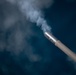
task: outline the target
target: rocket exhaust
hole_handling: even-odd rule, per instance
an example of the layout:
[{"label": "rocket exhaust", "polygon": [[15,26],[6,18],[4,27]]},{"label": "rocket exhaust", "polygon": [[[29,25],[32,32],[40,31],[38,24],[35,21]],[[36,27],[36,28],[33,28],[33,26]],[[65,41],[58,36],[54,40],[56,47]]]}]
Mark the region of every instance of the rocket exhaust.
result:
[{"label": "rocket exhaust", "polygon": [[73,60],[76,62],[76,54],[73,52],[66,46],[60,41],[56,38],[50,33],[48,32],[44,32],[45,37],[48,39],[56,46],[61,50],[68,56]]}]

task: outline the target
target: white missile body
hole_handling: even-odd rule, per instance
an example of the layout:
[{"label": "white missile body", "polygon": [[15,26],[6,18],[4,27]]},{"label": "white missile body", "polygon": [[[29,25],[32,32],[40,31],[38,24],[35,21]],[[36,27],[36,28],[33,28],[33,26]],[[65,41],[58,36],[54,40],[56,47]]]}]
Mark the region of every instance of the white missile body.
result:
[{"label": "white missile body", "polygon": [[44,32],[45,37],[48,39],[56,46],[61,50],[73,60],[76,62],[76,54],[73,52],[61,42],[57,39],[50,33],[48,32]]}]

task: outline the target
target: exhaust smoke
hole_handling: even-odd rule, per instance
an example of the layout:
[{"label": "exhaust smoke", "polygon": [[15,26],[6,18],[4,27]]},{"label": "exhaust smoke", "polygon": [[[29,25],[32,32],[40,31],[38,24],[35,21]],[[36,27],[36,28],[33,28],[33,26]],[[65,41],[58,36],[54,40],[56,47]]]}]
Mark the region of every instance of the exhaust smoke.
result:
[{"label": "exhaust smoke", "polygon": [[[19,2],[20,9],[24,14],[26,16],[27,20],[29,20],[34,23],[36,23],[37,26],[41,27],[41,29],[45,32],[46,31],[50,31],[51,28],[49,27],[46,21],[43,16],[42,12],[38,6],[38,3],[37,2],[41,3],[37,0],[23,0]],[[34,3],[35,3],[35,4],[34,5]]]},{"label": "exhaust smoke", "polygon": [[27,19],[28,20],[31,22],[36,23],[37,26],[41,27],[41,29],[45,32],[46,31],[50,31],[51,28],[49,26],[44,18],[44,16],[41,10],[44,8],[46,8],[52,4],[53,2],[53,0],[6,0],[13,4],[17,4],[20,10],[25,16]]}]

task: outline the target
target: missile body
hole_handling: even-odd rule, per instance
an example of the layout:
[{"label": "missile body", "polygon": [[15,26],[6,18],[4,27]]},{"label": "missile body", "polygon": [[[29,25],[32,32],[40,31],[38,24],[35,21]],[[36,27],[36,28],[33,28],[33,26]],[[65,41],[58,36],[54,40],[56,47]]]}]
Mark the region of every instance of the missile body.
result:
[{"label": "missile body", "polygon": [[76,62],[76,54],[73,52],[60,41],[56,38],[50,33],[48,32],[44,32],[45,37],[48,39],[56,46],[61,50],[73,60]]}]

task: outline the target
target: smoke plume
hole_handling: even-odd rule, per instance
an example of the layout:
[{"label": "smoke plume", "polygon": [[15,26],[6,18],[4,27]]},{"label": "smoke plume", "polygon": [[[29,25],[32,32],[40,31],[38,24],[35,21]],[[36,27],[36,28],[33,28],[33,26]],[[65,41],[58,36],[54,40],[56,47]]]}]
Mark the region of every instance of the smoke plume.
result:
[{"label": "smoke plume", "polygon": [[[41,58],[45,58],[44,60],[48,60],[46,58],[41,55],[36,52],[37,50],[37,48],[35,52],[35,50],[32,46],[32,45],[27,41],[31,39],[29,37],[33,38],[32,37],[32,35],[33,35],[38,38],[39,38],[33,31],[31,23],[27,22],[30,21],[34,23],[37,23],[38,26],[42,27],[42,30],[46,31],[44,30],[48,29],[46,30],[50,30],[50,28],[51,27],[47,26],[47,24],[44,18],[43,14],[41,10],[44,8],[46,8],[51,5],[49,4],[52,3],[52,0],[46,0],[48,1],[44,0],[46,1],[42,0],[41,1],[39,0],[34,1],[36,0],[2,0],[4,1],[0,1],[1,6],[0,9],[1,10],[0,15],[1,16],[0,19],[0,32],[1,30],[0,37],[0,51],[4,51],[5,50],[9,52],[13,55],[13,54],[18,55],[22,53],[23,51],[24,55],[29,59],[29,61],[35,62],[33,61],[39,61],[43,59]],[[44,29],[45,26],[46,29]]]},{"label": "smoke plume", "polygon": [[37,26],[41,27],[41,29],[45,32],[46,31],[50,31],[51,28],[49,27],[45,19],[44,20],[44,15],[42,13],[41,8],[42,10],[45,6],[46,7],[50,6],[53,2],[53,0],[15,0],[17,1],[13,0],[6,0],[14,4],[16,3],[23,14],[26,16],[27,20],[31,20],[30,21],[37,24]]}]

